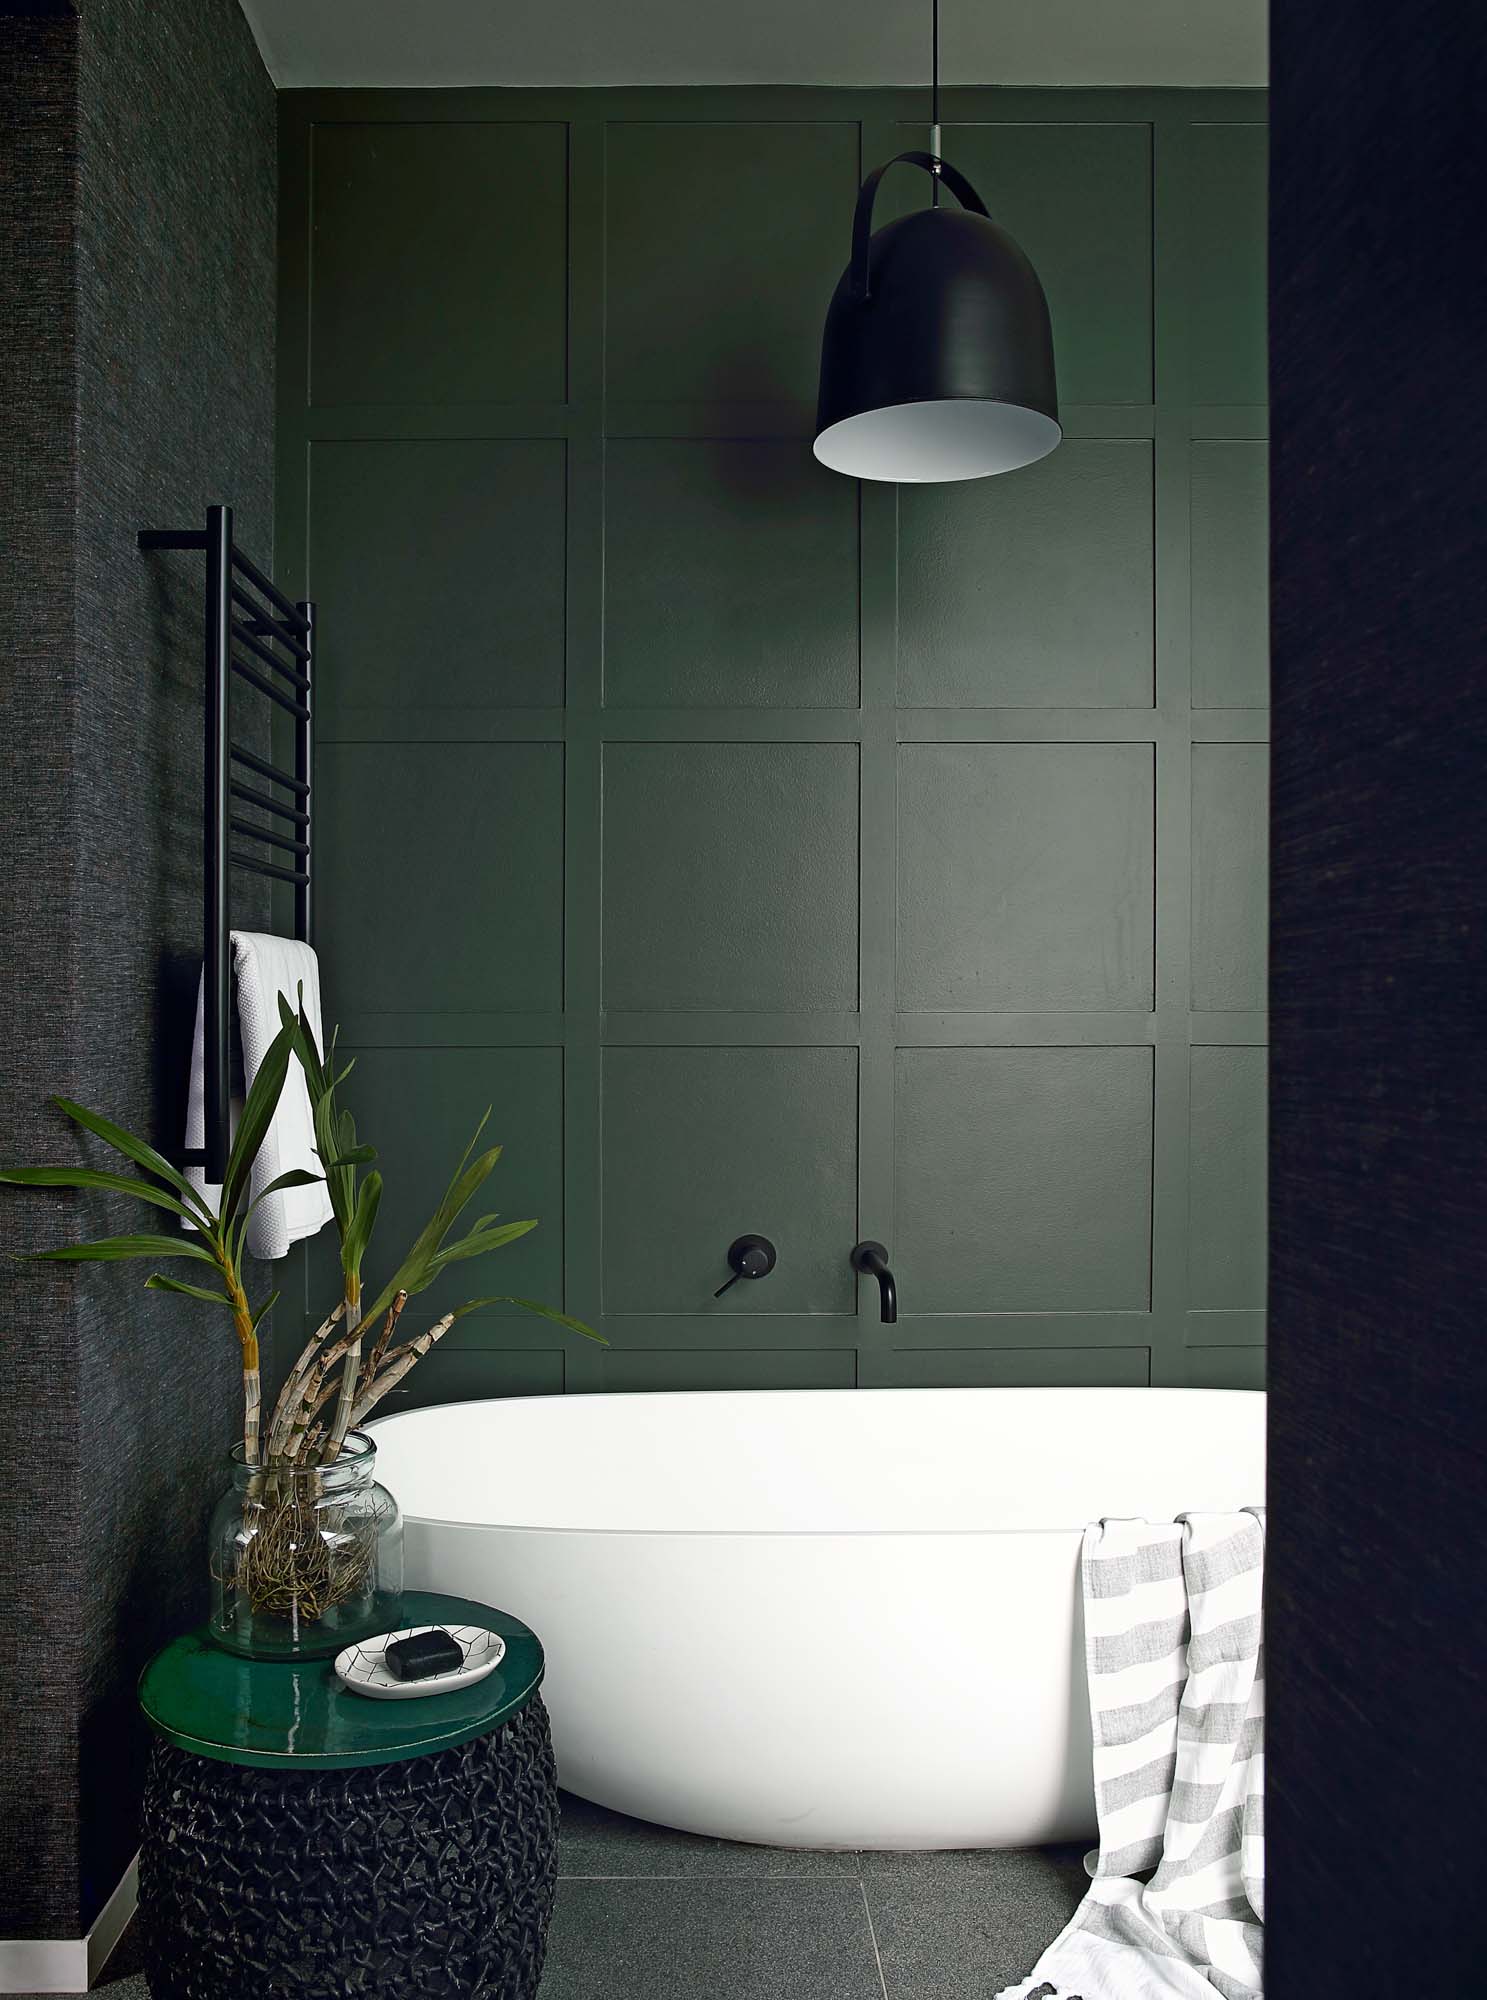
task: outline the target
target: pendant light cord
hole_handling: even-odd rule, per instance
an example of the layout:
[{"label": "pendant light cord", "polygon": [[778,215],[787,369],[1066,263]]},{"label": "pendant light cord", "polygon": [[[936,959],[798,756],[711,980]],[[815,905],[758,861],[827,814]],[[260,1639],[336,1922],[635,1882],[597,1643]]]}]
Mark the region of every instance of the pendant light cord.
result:
[{"label": "pendant light cord", "polygon": [[938,208],[940,199],[940,184],[939,161],[941,150],[939,64],[939,0],[932,0],[932,98],[930,150],[936,162],[932,178],[932,206]]}]

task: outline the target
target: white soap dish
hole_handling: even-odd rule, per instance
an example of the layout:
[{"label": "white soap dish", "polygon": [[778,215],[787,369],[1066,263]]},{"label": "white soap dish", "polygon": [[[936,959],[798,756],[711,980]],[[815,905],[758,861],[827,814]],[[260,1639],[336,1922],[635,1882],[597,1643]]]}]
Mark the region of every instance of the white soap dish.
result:
[{"label": "white soap dish", "polygon": [[[476,1626],[427,1624],[379,1634],[343,1649],[334,1659],[334,1672],[343,1685],[355,1693],[377,1699],[410,1699],[447,1692],[474,1684],[496,1670],[504,1657],[507,1641],[497,1633]],[[446,1631],[464,1653],[464,1665],[435,1675],[408,1682],[399,1678],[385,1665],[385,1650],[396,1641],[434,1630]]]}]

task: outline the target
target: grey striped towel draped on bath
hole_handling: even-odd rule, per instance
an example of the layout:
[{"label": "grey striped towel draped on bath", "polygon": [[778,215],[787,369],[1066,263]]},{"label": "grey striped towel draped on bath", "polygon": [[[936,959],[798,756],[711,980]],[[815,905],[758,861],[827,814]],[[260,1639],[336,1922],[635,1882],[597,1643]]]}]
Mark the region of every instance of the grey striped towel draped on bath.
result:
[{"label": "grey striped towel draped on bath", "polygon": [[1094,1879],[1081,1907],[1026,1981],[1005,1989],[997,2000],[1231,2000],[1255,2000],[1262,1990],[1264,1701],[1262,1627],[1264,1509],[1192,1514],[1161,1526],[1133,1520],[1105,1520],[1086,1529],[1082,1562],[1084,1620],[1100,1846],[1085,1862]]}]

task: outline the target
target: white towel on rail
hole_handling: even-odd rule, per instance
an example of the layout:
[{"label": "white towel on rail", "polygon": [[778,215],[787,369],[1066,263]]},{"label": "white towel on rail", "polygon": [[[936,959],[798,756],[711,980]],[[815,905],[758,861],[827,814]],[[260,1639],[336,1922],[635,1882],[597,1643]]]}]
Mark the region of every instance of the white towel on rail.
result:
[{"label": "white towel on rail", "polygon": [[[309,945],[271,935],[233,931],[230,935],[230,954],[242,1063],[242,1089],[249,1087],[268,1048],[280,1030],[279,995],[297,1007],[302,986],[304,1008],[319,1046],[323,1047],[318,960]],[[279,1175],[298,1168],[320,1175],[310,1102],[302,1070],[292,1058],[279,1104],[252,1170],[250,1192],[254,1198]],[[313,1184],[277,1192],[261,1203],[249,1220],[245,1245],[252,1256],[269,1261],[283,1257],[293,1242],[315,1235],[333,1215],[323,1179]],[[205,1130],[204,979],[199,990],[189,1091],[186,1139],[187,1150],[203,1147]],[[207,1186],[201,1166],[188,1168],[188,1178],[215,1202],[221,1189]],[[241,1096],[233,1089],[230,1117],[234,1131],[241,1108]]]},{"label": "white towel on rail", "polygon": [[1235,1513],[1192,1513],[1169,1525],[1114,1519],[1086,1529],[1082,1564],[1085,1635],[1100,1847],[1084,1864],[1094,1877],[1084,1902],[1026,1980],[1002,1991],[997,2000],[1259,2000],[1262,1991],[1264,1689],[1261,1621],[1265,1510],[1254,1508]]}]

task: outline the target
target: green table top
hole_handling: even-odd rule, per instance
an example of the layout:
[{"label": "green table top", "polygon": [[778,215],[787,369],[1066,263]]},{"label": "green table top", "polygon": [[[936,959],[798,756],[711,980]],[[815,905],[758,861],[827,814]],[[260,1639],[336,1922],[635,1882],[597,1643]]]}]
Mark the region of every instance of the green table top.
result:
[{"label": "green table top", "polygon": [[544,1676],[544,1651],[530,1628],[511,1615],[474,1601],[417,1591],[405,1593],[402,1625],[477,1624],[502,1634],[508,1647],[496,1672],[465,1688],[415,1699],[379,1700],[350,1692],[336,1679],[331,1660],[286,1663],[245,1660],[212,1644],[204,1628],[170,1642],[146,1665],[139,1683],[139,1703],[150,1726],[175,1746],[209,1759],[256,1768],[334,1769],[376,1765],[409,1759],[470,1741],[497,1728],[529,1700]]}]

